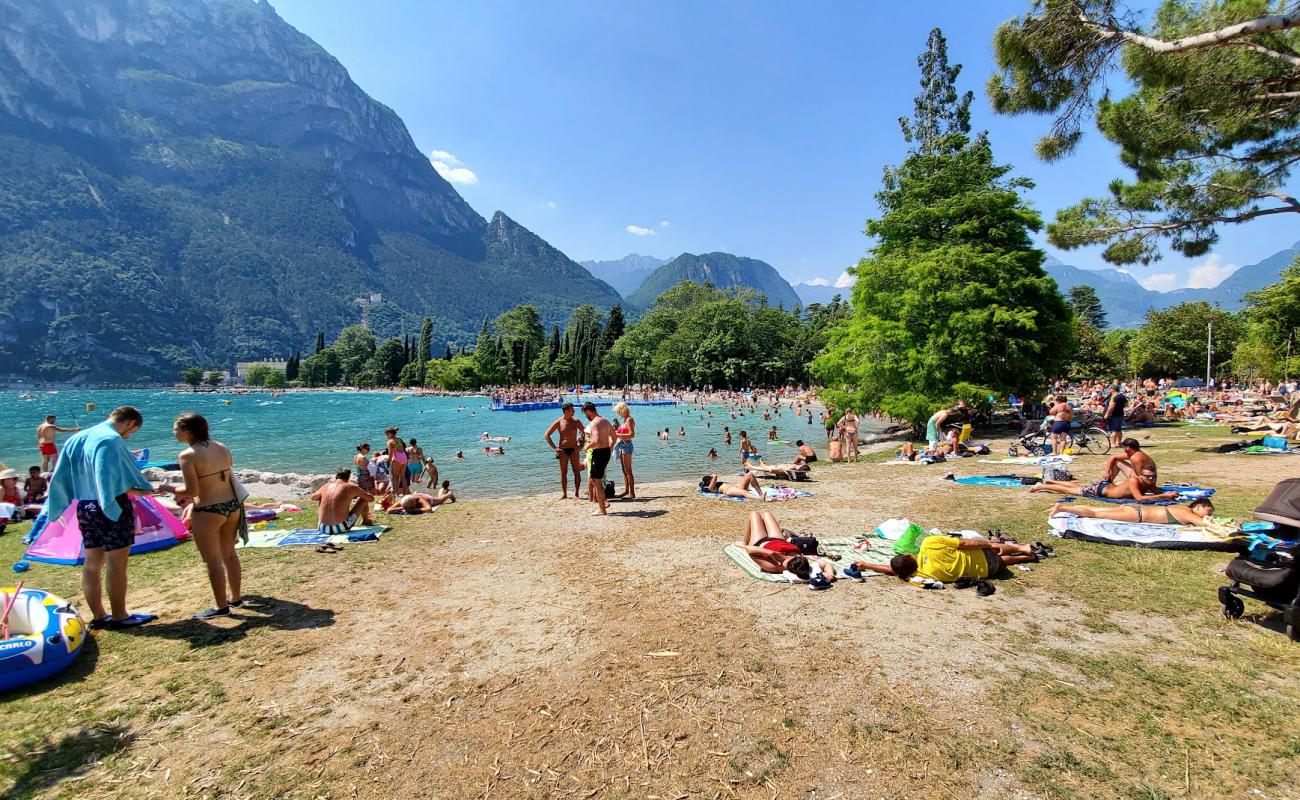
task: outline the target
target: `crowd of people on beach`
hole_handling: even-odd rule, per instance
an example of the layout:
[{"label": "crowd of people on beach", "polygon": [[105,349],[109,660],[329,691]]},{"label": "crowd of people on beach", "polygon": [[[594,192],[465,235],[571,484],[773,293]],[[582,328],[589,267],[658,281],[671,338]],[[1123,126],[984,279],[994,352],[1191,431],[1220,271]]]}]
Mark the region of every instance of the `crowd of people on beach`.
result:
[{"label": "crowd of people on beach", "polygon": [[[196,620],[225,616],[243,603],[242,570],[235,543],[248,535],[246,512],[253,507],[237,478],[231,450],[213,437],[205,417],[186,412],[173,419],[172,432],[181,447],[176,460],[180,481],[152,484],[126,443],[145,423],[138,409],[122,405],[89,429],[61,427],[51,414],[36,428],[40,461],[24,474],[0,466],[0,525],[42,514],[52,520],[74,506],[86,553],[81,585],[95,628],[125,628],[149,623],[153,615],[131,613],[126,604],[127,561],[135,531],[131,497],[155,494],[186,523],[204,563],[214,600],[213,607],[195,614]],[[1168,420],[1231,424],[1234,431],[1272,433],[1294,442],[1300,437],[1300,391],[1295,383],[1188,387],[1163,378],[1134,383],[1097,381],[1054,384],[1040,402],[1009,398],[1008,414],[1022,418],[1042,412],[1041,428],[1052,436],[1052,459],[1069,453],[1071,432],[1084,423],[1101,427],[1119,450],[1107,459],[1093,481],[1050,473],[1028,491],[1131,503],[1107,508],[1055,503],[1049,513],[1118,521],[1204,527],[1215,519],[1213,502],[1202,496],[1185,505],[1149,505],[1179,497],[1161,484],[1156,463],[1130,430]],[[767,446],[788,445],[770,421],[788,418],[809,427],[819,411],[832,461],[859,461],[863,419],[852,409],[836,410],[822,405],[811,391],[778,392],[699,392],[678,400],[736,453],[739,468],[735,478],[710,470],[697,484],[701,493],[753,501],[772,500],[764,481],[806,481],[820,456],[806,439],[793,440],[794,454],[773,464],[765,460],[746,428],[732,435],[732,425],[761,421]],[[350,466],[340,469],[310,496],[317,504],[317,533],[334,536],[375,524],[376,514],[423,514],[457,498],[417,439],[403,440],[398,427],[388,427],[380,446],[358,443]],[[628,402],[614,402],[609,419],[590,401],[562,403],[559,414],[541,436],[559,466],[560,500],[587,500],[596,516],[608,515],[611,503],[639,497],[634,467],[638,427]],[[857,579],[870,571],[920,581],[984,580],[1003,566],[1048,557],[1051,548],[1002,540],[939,535],[927,537],[918,552],[897,556],[886,565],[861,561],[843,566],[839,575]],[[739,544],[759,569],[817,583],[838,579],[832,563],[779,524],[769,511],[751,512]],[[937,409],[927,422],[923,443],[904,442],[897,455],[902,460],[940,459],[973,450],[969,436],[978,414],[961,401]],[[493,402],[534,402],[554,395],[525,387],[493,393]],[[505,451],[500,439],[483,433],[489,448]],[[711,446],[706,461],[719,460],[718,446]],[[624,392],[625,398],[665,396]],[[891,422],[878,414],[869,415],[883,426]],[[616,494],[614,477],[621,477],[622,491]],[[655,434],[669,440],[671,428]],[[55,439],[67,435],[61,450]]]}]

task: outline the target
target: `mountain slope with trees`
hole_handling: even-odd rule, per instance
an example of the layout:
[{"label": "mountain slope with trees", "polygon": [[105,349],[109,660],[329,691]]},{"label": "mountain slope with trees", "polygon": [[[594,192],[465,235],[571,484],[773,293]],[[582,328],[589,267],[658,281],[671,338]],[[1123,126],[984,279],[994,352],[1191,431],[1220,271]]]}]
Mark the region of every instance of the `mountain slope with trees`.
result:
[{"label": "mountain slope with trees", "polygon": [[39,3],[0,0],[0,283],[0,360],[7,372],[61,378],[174,380],[185,365],[228,366],[233,360],[289,355],[324,330],[333,334],[364,316],[380,337],[416,332],[427,314],[436,341],[467,342],[480,323],[524,301],[535,304],[543,324],[560,324],[580,302],[607,308],[621,301],[617,292],[501,213],[486,222],[439,176],[394,112],[366,96],[331,55],[279,18],[269,4],[234,0],[51,0]]},{"label": "mountain slope with trees", "polygon": [[801,304],[798,296],[788,282],[770,265],[756,259],[736,256],[728,253],[713,252],[699,255],[684,253],[660,267],[646,279],[636,291],[627,296],[628,305],[641,310],[648,309],[661,294],[684,280],[702,284],[711,284],[720,289],[751,289],[762,294],[769,306],[792,309]]}]

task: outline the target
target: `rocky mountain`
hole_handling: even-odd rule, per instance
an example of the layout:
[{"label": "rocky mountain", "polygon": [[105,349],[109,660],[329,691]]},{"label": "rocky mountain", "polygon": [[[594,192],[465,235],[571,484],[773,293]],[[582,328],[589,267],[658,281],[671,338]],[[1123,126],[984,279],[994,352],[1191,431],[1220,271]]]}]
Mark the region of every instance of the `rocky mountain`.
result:
[{"label": "rocky mountain", "polygon": [[610,306],[622,300],[614,289],[499,212],[485,222],[434,169],[394,112],[366,95],[327,51],[280,19],[268,3],[249,0],[0,0],[0,283],[0,360],[4,371],[52,377],[174,380],[179,368],[195,364],[225,366],[237,359],[282,355],[308,345],[317,329],[331,334],[360,318],[357,300],[365,296],[370,323],[380,336],[418,330],[420,316],[433,315],[437,338],[464,341],[489,317],[524,301],[536,304],[546,324],[561,322],[576,304]]},{"label": "rocky mountain", "polygon": [[1094,286],[1108,315],[1110,327],[1130,328],[1142,325],[1146,312],[1151,309],[1161,310],[1180,303],[1202,301],[1209,302],[1231,311],[1242,309],[1245,294],[1278,282],[1282,270],[1300,256],[1300,241],[1291,247],[1278,252],[1254,264],[1241,267],[1216,287],[1196,289],[1180,289],[1168,292],[1158,292],[1146,289],[1131,274],[1115,269],[1088,270],[1068,265],[1049,255],[1044,264],[1045,271],[1054,278],[1063,292],[1079,284]]},{"label": "rocky mountain", "polygon": [[821,285],[801,282],[791,285],[804,306],[815,304],[826,304],[831,302],[834,297],[838,295],[843,302],[848,302],[852,291],[852,287],[838,288],[832,285]]},{"label": "rocky mountain", "polygon": [[620,259],[603,261],[589,260],[580,262],[592,275],[618,289],[623,296],[631,295],[657,269],[664,264],[666,260],[646,255],[630,254]]},{"label": "rocky mountain", "polygon": [[792,286],[770,265],[759,260],[715,252],[698,255],[684,253],[655,270],[636,291],[626,297],[628,305],[635,309],[647,309],[659,295],[682,280],[691,280],[700,283],[711,283],[719,288],[751,288],[763,293],[769,305],[790,309],[801,303]]}]

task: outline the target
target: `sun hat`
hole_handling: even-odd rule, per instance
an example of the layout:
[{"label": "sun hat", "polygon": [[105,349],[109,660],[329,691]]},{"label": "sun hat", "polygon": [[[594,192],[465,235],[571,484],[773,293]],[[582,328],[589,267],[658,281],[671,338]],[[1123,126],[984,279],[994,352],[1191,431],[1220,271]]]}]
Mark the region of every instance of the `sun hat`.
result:
[{"label": "sun hat", "polygon": [[11,468],[0,471],[0,480],[3,480],[20,477],[20,473],[14,469]]}]

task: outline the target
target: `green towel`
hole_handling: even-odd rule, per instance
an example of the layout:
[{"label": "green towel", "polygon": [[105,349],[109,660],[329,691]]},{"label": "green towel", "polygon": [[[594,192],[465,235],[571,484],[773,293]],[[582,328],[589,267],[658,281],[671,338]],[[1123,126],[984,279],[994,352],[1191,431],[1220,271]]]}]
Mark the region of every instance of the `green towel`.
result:
[{"label": "green towel", "polygon": [[[854,561],[863,561],[876,564],[887,564],[894,554],[892,542],[876,536],[867,536],[856,539],[820,540],[821,549],[828,554],[840,555],[841,559],[835,563],[837,573]],[[781,575],[763,572],[749,556],[742,547],[733,543],[726,545],[723,549],[724,555],[749,576],[756,579],[779,584],[787,583],[787,579]],[[862,542],[861,549],[854,547]]]}]

